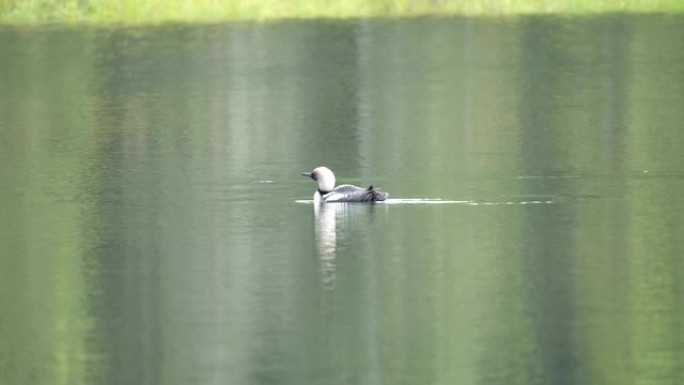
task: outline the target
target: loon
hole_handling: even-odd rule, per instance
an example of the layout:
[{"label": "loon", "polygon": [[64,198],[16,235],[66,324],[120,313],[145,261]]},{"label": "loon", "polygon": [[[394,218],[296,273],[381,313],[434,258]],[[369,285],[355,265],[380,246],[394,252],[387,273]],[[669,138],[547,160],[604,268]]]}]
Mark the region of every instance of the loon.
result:
[{"label": "loon", "polygon": [[383,201],[387,198],[389,194],[375,189],[372,185],[367,188],[346,184],[335,187],[335,177],[332,171],[326,167],[317,167],[310,172],[301,174],[309,177],[318,183],[318,188],[314,195],[314,203],[325,202],[372,202]]}]

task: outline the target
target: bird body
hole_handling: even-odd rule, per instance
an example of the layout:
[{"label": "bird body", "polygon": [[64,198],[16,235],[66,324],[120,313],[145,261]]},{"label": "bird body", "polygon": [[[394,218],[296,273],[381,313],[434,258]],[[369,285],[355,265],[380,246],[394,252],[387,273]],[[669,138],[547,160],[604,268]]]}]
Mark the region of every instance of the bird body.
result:
[{"label": "bird body", "polygon": [[335,177],[332,171],[326,167],[318,167],[308,173],[302,173],[302,175],[308,176],[318,183],[318,188],[314,194],[314,203],[341,202],[374,202],[383,201],[387,198],[389,194],[376,189],[372,186],[365,188],[348,184],[345,184],[335,187]]}]

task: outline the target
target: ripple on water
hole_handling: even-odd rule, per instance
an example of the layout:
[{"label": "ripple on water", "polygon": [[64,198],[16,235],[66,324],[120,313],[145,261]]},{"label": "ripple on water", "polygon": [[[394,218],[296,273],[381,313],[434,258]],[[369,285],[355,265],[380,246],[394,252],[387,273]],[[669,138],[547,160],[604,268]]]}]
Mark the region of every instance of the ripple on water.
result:
[{"label": "ripple on water", "polygon": [[[551,204],[555,202],[549,200],[519,201],[511,201],[491,202],[467,200],[453,200],[431,199],[388,199],[381,202],[376,202],[376,204],[461,204],[478,206],[501,205],[519,205],[542,204]],[[295,203],[308,204],[313,204],[314,200],[296,200]]]}]

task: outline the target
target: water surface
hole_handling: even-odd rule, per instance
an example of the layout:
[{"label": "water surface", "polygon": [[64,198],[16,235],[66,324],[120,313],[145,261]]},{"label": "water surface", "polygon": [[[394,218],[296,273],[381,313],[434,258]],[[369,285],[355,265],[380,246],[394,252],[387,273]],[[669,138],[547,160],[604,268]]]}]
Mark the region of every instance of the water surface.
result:
[{"label": "water surface", "polygon": [[[607,16],[580,18],[544,17],[321,21],[118,29],[74,28],[1,28],[0,38],[0,383],[5,384],[603,384],[681,384],[684,380],[684,261],[684,150],[684,39],[684,19],[677,16]],[[372,184],[389,192],[397,204],[316,206],[299,202],[311,199],[315,185],[298,174],[322,164],[332,168],[341,183]]]}]

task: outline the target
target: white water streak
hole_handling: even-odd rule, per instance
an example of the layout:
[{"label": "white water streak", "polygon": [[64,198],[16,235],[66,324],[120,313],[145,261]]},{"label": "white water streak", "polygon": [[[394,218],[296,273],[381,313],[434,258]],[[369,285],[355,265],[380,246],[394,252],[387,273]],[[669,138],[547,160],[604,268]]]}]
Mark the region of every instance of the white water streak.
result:
[{"label": "white water streak", "polygon": [[[376,204],[460,204],[476,206],[507,205],[519,205],[542,204],[551,204],[555,202],[548,200],[522,201],[485,202],[481,201],[461,200],[424,199],[388,199],[381,202],[376,202]],[[308,204],[313,204],[314,200],[296,200],[295,203]],[[328,202],[334,204],[335,202]]]}]

